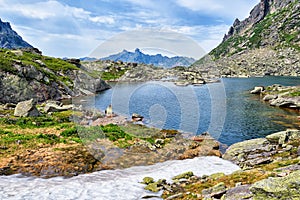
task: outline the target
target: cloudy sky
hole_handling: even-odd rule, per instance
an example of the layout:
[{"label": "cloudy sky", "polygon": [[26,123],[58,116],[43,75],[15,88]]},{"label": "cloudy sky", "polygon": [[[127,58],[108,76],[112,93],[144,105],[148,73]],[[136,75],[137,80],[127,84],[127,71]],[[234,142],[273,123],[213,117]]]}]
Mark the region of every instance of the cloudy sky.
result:
[{"label": "cloudy sky", "polygon": [[[89,56],[100,45],[114,37],[118,38],[119,33],[123,34],[130,31],[150,29],[155,30],[172,31],[189,38],[197,43],[207,52],[216,46],[222,39],[224,34],[233,22],[235,18],[243,19],[248,16],[250,11],[260,0],[42,0],[0,0],[0,18],[4,21],[9,21],[14,29],[28,42],[41,50],[46,55],[58,57],[80,57]],[[146,41],[147,35],[144,36]]]}]

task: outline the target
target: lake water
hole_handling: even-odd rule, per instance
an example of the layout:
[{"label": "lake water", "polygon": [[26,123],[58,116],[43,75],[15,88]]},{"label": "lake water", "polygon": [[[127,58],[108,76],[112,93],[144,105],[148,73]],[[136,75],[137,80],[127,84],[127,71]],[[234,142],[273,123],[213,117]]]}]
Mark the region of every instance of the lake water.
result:
[{"label": "lake water", "polygon": [[112,104],[114,112],[130,117],[132,113],[137,113],[144,116],[146,124],[160,128],[169,129],[176,129],[192,133],[196,135],[208,131],[215,138],[221,142],[228,145],[241,141],[254,138],[263,137],[271,133],[289,128],[299,128],[299,121],[297,122],[297,116],[299,112],[272,107],[260,101],[259,96],[248,93],[253,87],[261,85],[266,86],[274,84],[279,84],[288,86],[295,85],[300,85],[300,77],[269,77],[249,78],[224,78],[220,83],[216,83],[199,86],[180,87],[168,82],[127,83],[122,83],[114,84],[113,89],[105,91],[97,95],[93,101],[96,108],[103,110],[110,104]]}]

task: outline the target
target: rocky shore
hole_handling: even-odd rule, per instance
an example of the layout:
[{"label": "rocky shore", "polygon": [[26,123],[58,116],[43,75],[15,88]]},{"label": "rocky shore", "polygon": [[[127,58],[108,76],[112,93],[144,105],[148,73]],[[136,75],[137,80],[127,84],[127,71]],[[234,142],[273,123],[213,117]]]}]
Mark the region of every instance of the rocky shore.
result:
[{"label": "rocky shore", "polygon": [[300,187],[299,183],[300,179],[300,150],[299,146],[300,142],[300,130],[288,130],[269,135],[265,138],[259,138],[234,144],[228,148],[222,158],[233,162],[243,169],[228,175],[220,173],[207,176],[197,177],[191,172],[187,172],[174,177],[172,183],[168,183],[163,179],[156,181],[148,177],[144,179],[145,189],[156,192],[160,190],[164,190],[162,197],[166,199],[219,199],[225,200],[254,199],[296,199],[300,198]]},{"label": "rocky shore", "polygon": [[267,102],[272,106],[280,107],[285,108],[294,109],[299,111],[300,109],[300,86],[284,86],[277,84],[273,84],[275,85],[265,87],[263,86],[258,86],[253,89],[250,93],[252,94],[256,94],[260,95],[261,99],[266,102]]},{"label": "rocky shore", "polygon": [[203,69],[190,68],[181,66],[176,67],[169,69],[162,68],[151,65],[142,64],[134,63],[125,63],[120,61],[116,62],[112,61],[96,61],[94,62],[82,62],[82,65],[89,70],[92,70],[100,74],[101,74],[101,78],[109,82],[136,82],[159,81],[168,81],[173,82],[177,85],[181,86],[194,85],[201,85],[207,83],[214,82],[218,81],[219,75],[214,72],[208,72],[202,73]]},{"label": "rocky shore", "polygon": [[100,170],[123,168],[134,166],[150,165],[155,163],[169,160],[193,158],[199,156],[210,155],[221,156],[219,149],[219,143],[207,134],[194,138],[183,133],[173,130],[161,130],[140,125],[130,121],[123,117],[119,116],[107,116],[102,112],[95,110],[83,110],[75,105],[64,105],[60,102],[54,101],[48,101],[42,104],[38,104],[37,105],[33,99],[16,104],[8,103],[0,106],[0,175],[8,175],[18,173],[26,175],[43,177],[64,176],[68,177]]}]

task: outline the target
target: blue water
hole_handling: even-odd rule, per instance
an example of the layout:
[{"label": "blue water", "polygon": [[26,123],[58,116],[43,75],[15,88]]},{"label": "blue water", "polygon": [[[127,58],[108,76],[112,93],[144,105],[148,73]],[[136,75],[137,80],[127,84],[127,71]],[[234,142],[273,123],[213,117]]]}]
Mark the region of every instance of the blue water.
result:
[{"label": "blue water", "polygon": [[296,123],[296,117],[299,112],[272,107],[260,101],[259,96],[255,95],[249,94],[249,90],[256,86],[261,85],[267,86],[272,84],[293,85],[300,85],[300,77],[262,77],[260,78],[250,78],[244,79],[236,78],[224,79],[219,83],[210,84],[199,86],[178,87],[171,83],[163,82],[129,83],[115,84],[112,89],[102,92],[95,97],[94,102],[96,108],[103,110],[110,104],[112,104],[114,112],[130,117],[132,113],[137,113],[145,116],[145,123],[159,128],[170,129],[177,129],[192,133],[196,135],[208,131],[210,134],[221,142],[228,145],[241,141],[254,138],[263,137],[271,133],[289,128],[299,128],[299,124]]}]

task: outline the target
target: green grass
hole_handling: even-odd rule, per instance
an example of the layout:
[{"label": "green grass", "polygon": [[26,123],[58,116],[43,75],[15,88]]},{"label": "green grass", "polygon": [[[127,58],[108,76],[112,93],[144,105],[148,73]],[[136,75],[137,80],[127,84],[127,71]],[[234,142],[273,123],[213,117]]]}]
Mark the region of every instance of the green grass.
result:
[{"label": "green grass", "polygon": [[113,124],[108,124],[110,125],[102,126],[101,127],[101,128],[107,138],[112,141],[116,141],[120,139],[131,140],[133,139],[133,137],[124,131],[118,126]]},{"label": "green grass", "polygon": [[290,93],[290,96],[296,97],[294,96],[300,96],[300,91],[298,91]]},{"label": "green grass", "polygon": [[19,127],[23,129],[27,128],[32,129],[37,128],[48,127],[52,127],[59,126],[56,128],[63,128],[73,126],[70,120],[71,115],[72,116],[73,112],[71,111],[65,111],[61,112],[57,112],[55,113],[51,116],[45,116],[47,115],[36,117],[15,117],[11,116],[0,118],[0,125],[3,125],[8,126],[11,128]]},{"label": "green grass", "polygon": [[114,70],[109,71],[111,72],[103,72],[101,75],[101,79],[106,80],[115,80],[123,76],[127,70],[122,70],[118,71]]},{"label": "green grass", "polygon": [[22,145],[22,147],[36,147],[36,144],[49,144],[51,145],[59,143],[63,143],[67,142],[63,139],[62,139],[54,134],[16,134],[11,132],[7,132],[4,134],[0,134],[0,146],[6,146],[11,148],[14,149],[20,145]]}]

